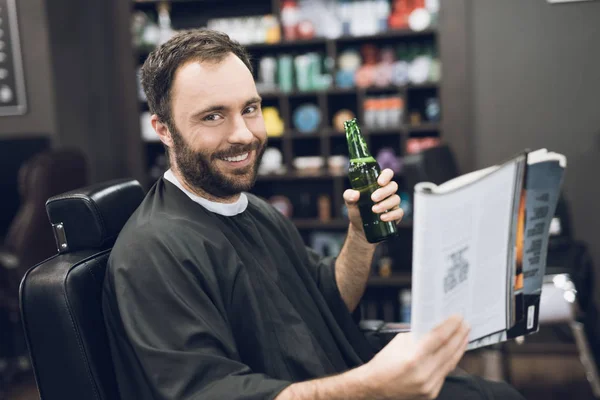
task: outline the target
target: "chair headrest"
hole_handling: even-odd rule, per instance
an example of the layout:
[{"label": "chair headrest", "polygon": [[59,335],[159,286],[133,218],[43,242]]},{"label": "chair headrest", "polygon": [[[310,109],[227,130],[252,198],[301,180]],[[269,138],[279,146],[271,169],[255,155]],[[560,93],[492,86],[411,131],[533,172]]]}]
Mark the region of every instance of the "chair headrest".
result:
[{"label": "chair headrest", "polygon": [[93,185],[52,197],[46,201],[46,210],[50,221],[53,226],[59,253],[73,252],[82,249],[105,248],[112,246],[119,233],[129,218],[141,203],[145,195],[144,190],[137,180],[125,179],[127,180],[115,180]]}]

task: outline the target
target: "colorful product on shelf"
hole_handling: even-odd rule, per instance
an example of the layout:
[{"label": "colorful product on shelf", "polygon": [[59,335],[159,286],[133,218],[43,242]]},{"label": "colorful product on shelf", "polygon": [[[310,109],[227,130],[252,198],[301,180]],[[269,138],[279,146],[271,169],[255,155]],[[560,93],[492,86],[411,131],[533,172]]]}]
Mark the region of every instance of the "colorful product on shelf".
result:
[{"label": "colorful product on shelf", "polygon": [[136,50],[141,53],[149,52],[159,44],[160,38],[160,33],[158,24],[151,19],[144,11],[137,11],[133,13],[131,21],[131,28],[133,40],[133,45]]},{"label": "colorful product on shelf", "polygon": [[156,142],[161,141],[159,137],[151,123],[151,116],[150,112],[144,112],[140,114],[140,126],[141,130],[142,138],[145,142]]},{"label": "colorful product on shelf", "polygon": [[339,88],[346,88],[354,86],[362,88],[374,87],[404,86],[410,83],[417,84],[423,84],[427,82],[438,83],[441,76],[441,64],[436,52],[433,47],[433,43],[427,42],[423,44],[401,44],[396,47],[386,46],[380,49],[372,43],[365,44],[360,49],[360,54],[351,49],[343,51],[338,58],[338,70],[336,74],[336,83]]},{"label": "colorful product on shelf", "polygon": [[405,60],[400,59],[395,62],[392,77],[392,84],[396,86],[406,86],[409,82],[409,72],[410,64]]},{"label": "colorful product on shelf", "polygon": [[315,28],[313,24],[310,20],[304,20],[300,21],[297,27],[297,35],[299,39],[307,40],[315,37]]},{"label": "colorful product on shelf", "polygon": [[420,112],[415,110],[411,112],[409,117],[410,125],[415,126],[417,126],[421,124],[422,122],[422,117]]},{"label": "colorful product on shelf", "polygon": [[276,43],[280,41],[280,29],[278,20],[275,16],[268,14],[269,15],[240,17],[230,18],[220,18],[210,19],[207,23],[208,28],[226,33],[233,39],[244,45],[259,43]]},{"label": "colorful product on shelf", "polygon": [[[147,102],[147,98],[142,86],[141,81],[141,66],[136,69],[136,83],[138,100],[142,102]],[[1,75],[0,79],[2,79]]]},{"label": "colorful product on shelf", "polygon": [[165,1],[158,3],[157,7],[158,15],[159,37],[159,44],[162,44],[168,41],[176,32],[172,29],[170,14],[170,3]]},{"label": "colorful product on shelf", "polygon": [[434,22],[437,21],[437,14],[439,10],[439,3],[436,1],[414,0],[392,0],[392,7],[393,11],[389,17],[388,22],[389,28],[394,29],[404,29],[409,28],[414,31],[422,31],[428,28],[431,28]]},{"label": "colorful product on shelf", "polygon": [[324,61],[323,55],[316,52],[309,52],[295,56],[286,54],[280,55],[277,59],[273,57],[264,57],[260,59],[258,67],[258,78],[256,84],[259,92],[263,92],[271,93],[278,90],[284,93],[289,93],[296,89],[300,91],[320,91],[329,88],[332,84],[332,74],[322,72],[324,64],[331,64]]},{"label": "colorful product on shelf", "polygon": [[291,218],[293,214],[293,207],[291,201],[287,197],[279,195],[269,197],[268,201],[273,207],[286,217]]},{"label": "colorful product on shelf", "polygon": [[332,156],[328,157],[327,162],[328,168],[330,173],[335,175],[346,174],[348,173],[349,161],[348,157],[341,155]]},{"label": "colorful product on shelf", "polygon": [[264,107],[262,110],[263,117],[268,136],[273,137],[278,137],[283,135],[284,131],[284,123],[281,117],[277,108],[273,107]]},{"label": "colorful product on shelf", "polygon": [[294,61],[296,72],[296,87],[301,91],[323,90],[331,86],[332,80],[331,75],[322,73],[322,65],[323,61],[321,55],[315,52],[312,52],[294,57]]},{"label": "colorful product on shelf", "polygon": [[412,294],[410,289],[402,289],[399,294],[400,312],[399,321],[403,323],[411,323]]},{"label": "colorful product on shelf", "polygon": [[429,122],[439,122],[441,118],[441,108],[440,103],[438,98],[430,98],[426,100],[425,109],[425,116]]},{"label": "colorful product on shelf", "polygon": [[293,161],[293,165],[296,170],[301,173],[312,174],[316,174],[322,169],[324,165],[324,161],[323,157],[319,156],[302,156],[300,157],[296,157]]},{"label": "colorful product on shelf", "polygon": [[276,91],[278,87],[277,82],[277,59],[274,57],[262,57],[259,62],[259,67],[258,76],[259,78],[256,83],[257,89],[261,92],[271,92]]},{"label": "colorful product on shelf", "polygon": [[403,221],[411,221],[412,219],[412,200],[411,195],[407,192],[401,192],[399,195],[401,199],[400,207],[403,211],[404,213],[403,217]]},{"label": "colorful product on shelf", "polygon": [[409,138],[406,142],[406,150],[407,154],[415,154],[421,151],[429,148],[436,147],[440,145],[440,138],[436,137],[424,137],[420,138]]},{"label": "colorful product on shelf", "polygon": [[396,96],[387,96],[385,97],[373,97],[365,99],[363,106],[365,125],[366,129],[391,129],[401,127],[404,111],[404,101],[402,97]]},{"label": "colorful product on shelf", "polygon": [[339,132],[344,132],[344,122],[348,120],[350,120],[356,118],[355,114],[350,110],[346,109],[343,109],[336,112],[333,117],[332,123],[333,129]]},{"label": "colorful product on shelf", "polygon": [[412,9],[410,6],[411,0],[392,0],[392,10],[393,10],[388,19],[388,24],[389,28],[394,29],[404,29],[408,27],[408,18]]},{"label": "colorful product on shelf", "polygon": [[380,61],[377,65],[375,75],[373,80],[373,84],[378,87],[384,87],[388,86],[392,83],[392,79],[394,74],[394,62],[395,56],[393,48],[388,47],[381,50],[380,55]]},{"label": "colorful product on shelf", "polygon": [[424,8],[415,8],[410,14],[408,20],[408,24],[411,30],[416,31],[422,31],[430,27],[432,23],[432,18],[428,10]]},{"label": "colorful product on shelf", "polygon": [[258,171],[259,175],[273,174],[277,174],[285,172],[285,169],[283,165],[283,157],[281,151],[277,148],[273,147],[269,147],[264,151]]},{"label": "colorful product on shelf", "polygon": [[293,57],[288,55],[283,55],[278,58],[278,64],[277,73],[279,90],[285,93],[288,93],[294,90],[293,67]]},{"label": "colorful product on shelf", "polygon": [[299,106],[293,113],[293,120],[294,126],[297,131],[301,133],[312,133],[316,132],[320,125],[322,120],[322,114],[320,108],[314,104],[306,103]]},{"label": "colorful product on shelf", "polygon": [[338,70],[336,76],[336,85],[340,88],[350,88],[355,86],[355,74],[360,67],[362,62],[361,57],[359,52],[352,50],[348,50],[341,52],[338,58]]},{"label": "colorful product on shelf", "polygon": [[318,217],[321,222],[327,222],[331,220],[331,198],[327,195],[320,195],[317,202],[318,204]]},{"label": "colorful product on shelf", "polygon": [[300,21],[301,16],[301,12],[296,1],[294,0],[284,0],[281,7],[281,17],[283,32],[285,40],[291,41],[298,39],[298,25]]},{"label": "colorful product on shelf", "polygon": [[382,169],[390,168],[396,174],[400,174],[402,171],[402,162],[400,158],[396,154],[396,152],[393,148],[387,147],[379,150],[376,157],[376,160]]},{"label": "colorful product on shelf", "polygon": [[357,87],[365,88],[373,85],[375,74],[377,71],[377,66],[378,50],[376,46],[371,44],[366,44],[361,47],[361,52],[363,64],[356,73],[355,80]]},{"label": "colorful product on shelf", "polygon": [[432,61],[431,57],[426,55],[422,55],[415,58],[411,63],[408,72],[409,81],[414,84],[423,84],[427,82],[429,78]]}]

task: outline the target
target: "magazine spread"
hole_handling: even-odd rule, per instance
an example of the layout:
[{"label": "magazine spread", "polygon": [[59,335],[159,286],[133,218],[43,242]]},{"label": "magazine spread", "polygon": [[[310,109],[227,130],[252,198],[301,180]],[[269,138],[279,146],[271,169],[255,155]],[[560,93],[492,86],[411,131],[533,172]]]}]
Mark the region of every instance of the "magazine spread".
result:
[{"label": "magazine spread", "polygon": [[566,157],[543,149],[535,152],[524,152],[501,164],[464,175],[438,186],[424,182],[416,185],[414,199],[414,221],[411,329],[419,338],[452,314],[461,314],[471,327],[469,350],[537,331],[537,324],[542,283],[545,267],[550,223],[557,203],[566,161]]}]

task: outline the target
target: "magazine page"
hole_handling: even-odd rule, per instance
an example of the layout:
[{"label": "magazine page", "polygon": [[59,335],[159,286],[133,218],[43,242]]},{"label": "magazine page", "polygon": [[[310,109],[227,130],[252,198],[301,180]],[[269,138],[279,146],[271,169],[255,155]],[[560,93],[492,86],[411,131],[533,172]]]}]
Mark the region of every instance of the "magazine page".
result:
[{"label": "magazine page", "polygon": [[412,288],[412,330],[419,338],[452,314],[462,314],[471,327],[470,342],[507,329],[510,315],[507,304],[510,282],[509,276],[513,275],[512,224],[515,190],[519,173],[524,157],[506,163],[466,185],[442,194],[415,189]]}]

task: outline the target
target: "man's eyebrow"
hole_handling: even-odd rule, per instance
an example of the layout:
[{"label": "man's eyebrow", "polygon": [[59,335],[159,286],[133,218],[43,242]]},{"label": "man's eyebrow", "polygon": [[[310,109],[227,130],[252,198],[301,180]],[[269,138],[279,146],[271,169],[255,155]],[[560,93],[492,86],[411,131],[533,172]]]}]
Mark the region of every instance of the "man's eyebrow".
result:
[{"label": "man's eyebrow", "polygon": [[260,103],[262,102],[262,98],[260,96],[257,96],[253,97],[247,101],[246,102],[244,106],[244,108],[252,104],[256,103]]}]

